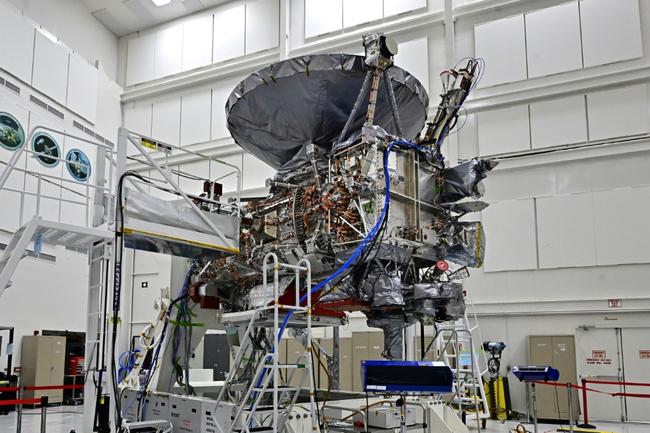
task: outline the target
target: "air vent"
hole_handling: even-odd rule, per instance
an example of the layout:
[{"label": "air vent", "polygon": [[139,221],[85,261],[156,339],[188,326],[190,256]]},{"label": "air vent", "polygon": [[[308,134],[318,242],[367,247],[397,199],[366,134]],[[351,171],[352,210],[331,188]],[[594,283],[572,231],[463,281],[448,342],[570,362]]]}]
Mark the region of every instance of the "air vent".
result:
[{"label": "air vent", "polygon": [[34,103],[40,107],[46,110],[47,110],[48,105],[44,102],[32,95],[30,97],[30,101]]},{"label": "air vent", "polygon": [[95,138],[94,137],[94,133],[90,128],[84,127],[84,132],[91,137]]},{"label": "air vent", "polygon": [[20,95],[20,88],[16,85],[10,82],[5,80],[5,84],[4,82],[5,87],[17,94]]},{"label": "air vent", "polygon": [[94,137],[101,142],[105,142],[106,141],[105,138],[100,135],[96,133],[95,132]]},{"label": "air vent", "polygon": [[0,78],[0,85],[4,86],[5,85],[5,81],[1,76]]},{"label": "air vent", "polygon": [[113,147],[115,146],[114,143],[108,140],[105,140],[105,144],[109,145],[109,146]]},{"label": "air vent", "polygon": [[84,126],[78,122],[74,120],[73,121],[73,127],[74,127],[82,131],[84,130]]},{"label": "air vent", "polygon": [[41,100],[32,95],[30,95],[30,101],[42,108],[51,114],[61,119],[64,119],[64,114],[60,111]]},{"label": "air vent", "polygon": [[56,116],[60,118],[60,119],[64,119],[64,114],[51,106],[48,105],[47,111]]}]

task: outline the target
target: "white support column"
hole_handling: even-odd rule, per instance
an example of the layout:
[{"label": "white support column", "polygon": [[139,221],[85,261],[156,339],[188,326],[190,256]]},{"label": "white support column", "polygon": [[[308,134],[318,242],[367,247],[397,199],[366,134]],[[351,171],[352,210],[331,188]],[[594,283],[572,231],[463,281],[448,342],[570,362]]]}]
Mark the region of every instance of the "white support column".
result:
[{"label": "white support column", "polygon": [[[455,21],[453,7],[453,0],[445,0],[444,5],[444,20],[445,42],[445,58],[447,67],[452,68],[456,63],[455,40]],[[449,166],[453,166],[457,165],[459,156],[458,149],[458,133],[453,133],[448,135],[443,146],[443,152]],[[458,124],[461,126],[465,119],[459,118]],[[460,112],[458,117],[463,117],[469,114]]]}]

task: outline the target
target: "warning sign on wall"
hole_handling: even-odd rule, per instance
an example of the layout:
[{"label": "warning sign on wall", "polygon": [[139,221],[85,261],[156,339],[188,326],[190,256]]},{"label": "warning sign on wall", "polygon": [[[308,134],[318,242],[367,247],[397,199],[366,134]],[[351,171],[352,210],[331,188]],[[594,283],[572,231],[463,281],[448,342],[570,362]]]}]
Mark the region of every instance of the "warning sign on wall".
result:
[{"label": "warning sign on wall", "polygon": [[639,358],[642,359],[650,360],[650,350],[639,350]]},{"label": "warning sign on wall", "polygon": [[605,350],[592,350],[592,358],[603,358],[601,359],[607,358]]},{"label": "warning sign on wall", "polygon": [[592,354],[591,358],[586,358],[586,364],[591,365],[611,365],[613,361],[609,358],[607,358],[607,352],[604,350],[592,350]]}]

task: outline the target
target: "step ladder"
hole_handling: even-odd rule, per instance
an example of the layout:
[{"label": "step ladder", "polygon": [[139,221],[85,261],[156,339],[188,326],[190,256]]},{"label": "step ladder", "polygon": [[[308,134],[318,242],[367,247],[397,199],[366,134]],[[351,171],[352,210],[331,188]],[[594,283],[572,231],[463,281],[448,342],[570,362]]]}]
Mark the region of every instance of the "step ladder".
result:
[{"label": "step ladder", "polygon": [[[247,327],[240,340],[239,350],[215,404],[216,409],[212,418],[220,433],[253,433],[265,431],[279,433],[286,431],[286,421],[291,414],[302,389],[308,384],[310,404],[310,418],[313,432],[317,432],[317,425],[314,376],[312,370],[311,315],[311,296],[307,296],[305,307],[300,302],[301,273],[305,275],[305,287],[308,292],[311,288],[311,264],[304,258],[295,265],[280,263],[275,253],[269,253],[264,257],[262,291],[268,293],[268,277],[270,264],[272,260],[273,283],[273,300],[271,305],[246,312],[250,317]],[[289,314],[306,316],[306,351],[298,356],[293,364],[280,364],[279,344],[283,331],[280,320],[281,314],[285,317]],[[295,296],[295,305],[280,305],[280,273],[294,272]],[[234,407],[230,427],[226,426],[223,419],[217,419],[216,412],[226,405]],[[242,323],[242,312],[234,313],[231,321],[228,313],[222,315],[222,321],[227,324]],[[267,334],[268,321],[266,317],[270,311],[273,315],[273,321]],[[270,396],[273,404],[264,404]],[[272,343],[266,339],[266,335],[272,336]],[[287,372],[286,377],[282,377],[282,370]]]},{"label": "step ladder", "polygon": [[0,298],[7,287],[11,286],[11,279],[21,259],[26,256],[27,248],[34,242],[34,254],[38,255],[41,244],[59,245],[73,248],[88,249],[96,242],[112,239],[114,235],[112,231],[97,228],[67,224],[56,221],[45,220],[38,216],[36,216],[16,231],[0,258]]},{"label": "step ladder", "polygon": [[439,361],[442,361],[452,369],[455,378],[453,390],[454,396],[451,402],[458,408],[458,416],[465,420],[468,416],[475,418],[478,429],[484,428],[490,415],[486,392],[483,383],[483,376],[488,373],[487,359],[482,349],[482,337],[475,308],[470,298],[466,295],[466,310],[464,316],[456,321],[438,327],[437,341],[435,343]]}]

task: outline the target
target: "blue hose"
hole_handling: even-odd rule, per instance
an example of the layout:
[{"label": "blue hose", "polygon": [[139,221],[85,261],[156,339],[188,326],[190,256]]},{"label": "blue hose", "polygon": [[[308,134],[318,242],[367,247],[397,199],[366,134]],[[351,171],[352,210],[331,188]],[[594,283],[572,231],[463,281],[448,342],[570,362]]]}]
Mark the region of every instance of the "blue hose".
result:
[{"label": "blue hose", "polygon": [[[375,238],[387,215],[390,199],[390,179],[388,169],[388,158],[390,153],[395,147],[408,148],[422,151],[425,149],[410,140],[399,139],[391,142],[384,153],[383,162],[383,166],[385,182],[385,199],[381,214],[370,231],[357,247],[351,256],[336,271],[321,282],[300,298],[300,303],[305,302],[309,296],[324,288],[331,282],[337,278],[352,265],[355,263],[362,254],[368,243]],[[287,324],[294,312],[290,310],[286,315],[282,323],[279,331],[278,340],[281,339]]]},{"label": "blue hose", "polygon": [[[391,142],[384,153],[383,164],[385,183],[385,197],[383,207],[379,217],[370,231],[357,247],[351,256],[333,273],[314,287],[300,298],[299,302],[302,303],[306,301],[308,297],[322,289],[337,278],[358,260],[361,256],[368,243],[372,241],[377,235],[387,215],[390,201],[390,179],[388,169],[388,158],[391,151],[396,147],[414,149],[420,151],[426,150],[411,141],[402,139],[398,139]],[[280,327],[278,334],[278,342],[281,338],[288,323],[294,311],[288,311]],[[268,369],[264,368],[259,378],[256,386],[259,387],[267,370]],[[271,352],[275,352],[276,348],[274,346]]]}]

